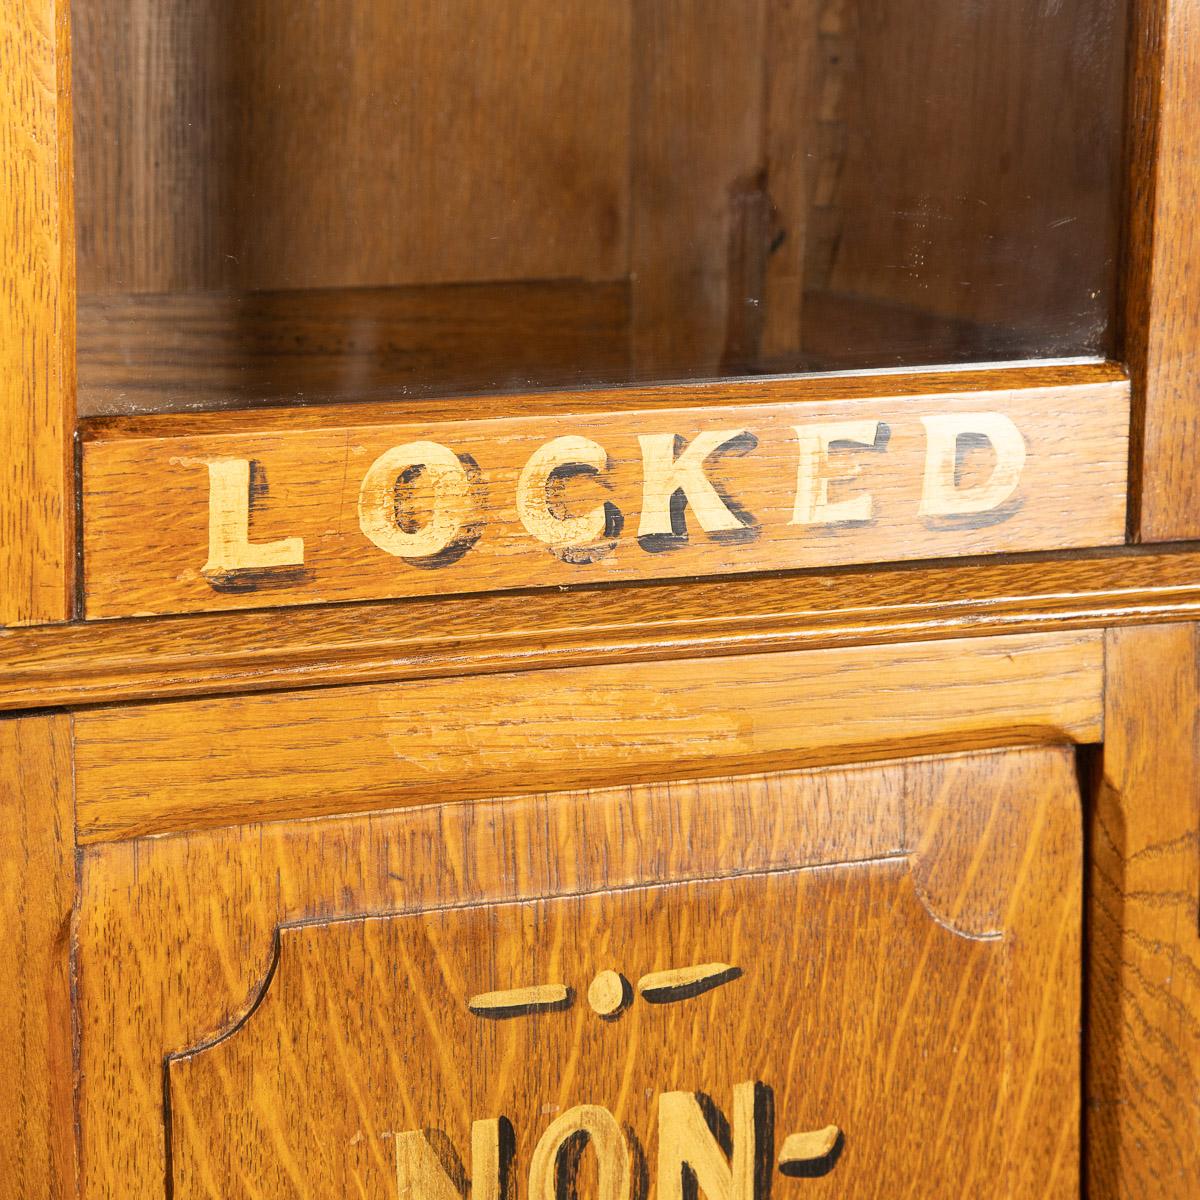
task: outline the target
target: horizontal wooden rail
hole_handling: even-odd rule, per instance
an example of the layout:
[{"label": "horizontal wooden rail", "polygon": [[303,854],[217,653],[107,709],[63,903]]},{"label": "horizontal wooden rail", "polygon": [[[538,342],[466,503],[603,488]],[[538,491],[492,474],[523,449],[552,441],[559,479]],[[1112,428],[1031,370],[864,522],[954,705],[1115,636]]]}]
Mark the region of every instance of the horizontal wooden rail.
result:
[{"label": "horizontal wooden rail", "polygon": [[0,709],[6,711],[540,669],[552,667],[1003,634],[1200,619],[1200,546],[1190,545],[1168,554],[1160,549],[1043,555],[968,564],[834,571],[628,588],[344,605],[153,620],[143,619],[0,632]]},{"label": "horizontal wooden rail", "polygon": [[1114,545],[1126,538],[1129,382],[1115,364],[1076,363],[984,370],[764,380],[459,400],[100,420],[85,426],[81,448],[83,614],[90,620],[206,612],[653,581]]},{"label": "horizontal wooden rail", "polygon": [[274,818],[323,815],[622,783],[628,779],[667,780],[1026,744],[1100,741],[1102,731],[1103,634],[1084,631],[905,645],[709,658],[682,668],[669,661],[543,671],[535,688],[520,672],[494,675],[483,690],[475,679],[459,678],[99,709],[75,717],[77,829],[81,843]]}]

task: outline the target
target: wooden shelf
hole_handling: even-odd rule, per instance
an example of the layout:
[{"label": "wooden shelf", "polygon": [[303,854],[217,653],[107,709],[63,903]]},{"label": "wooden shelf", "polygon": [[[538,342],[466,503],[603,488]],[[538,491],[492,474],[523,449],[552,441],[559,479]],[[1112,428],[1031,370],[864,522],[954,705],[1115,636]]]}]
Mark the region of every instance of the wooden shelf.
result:
[{"label": "wooden shelf", "polygon": [[380,395],[524,390],[536,386],[570,387],[600,376],[620,383],[627,375],[628,290],[626,284],[567,281],[400,288],[358,288],[239,293],[112,294],[80,297],[78,322],[79,416],[191,411],[369,398]]},{"label": "wooden shelf", "polygon": [[85,417],[219,410],[254,407],[589,387],[711,378],[964,363],[1022,357],[1029,341],[1025,332],[998,330],[893,304],[827,292],[807,292],[796,351],[747,360],[720,346],[694,346],[689,357],[635,361],[630,290],[628,282],[538,281],[531,282],[385,288],[308,289],[271,292],[187,292],[81,296],[78,317],[79,414]]}]

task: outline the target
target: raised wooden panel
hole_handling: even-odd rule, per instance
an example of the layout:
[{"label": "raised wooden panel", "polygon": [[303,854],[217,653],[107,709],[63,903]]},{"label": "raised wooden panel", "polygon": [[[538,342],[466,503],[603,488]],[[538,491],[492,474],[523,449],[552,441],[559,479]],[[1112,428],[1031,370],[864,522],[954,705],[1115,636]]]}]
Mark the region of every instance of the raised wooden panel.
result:
[{"label": "raised wooden panel", "polygon": [[624,581],[1115,543],[1124,537],[1129,391],[1118,370],[1086,366],[937,375],[780,381],[766,384],[518,397],[495,401],[494,415],[480,416],[462,404],[243,413],[101,421],[92,426],[83,450],[84,590],[88,618]]},{"label": "raised wooden panel", "polygon": [[[401,1195],[396,1153],[429,1165],[420,1141],[396,1136],[440,1127],[478,1188],[488,1190],[487,1139],[470,1146],[471,1122],[506,1117],[513,1127],[515,1196],[527,1198],[534,1149],[549,1125],[584,1104],[611,1108],[620,1134],[604,1146],[636,1143],[631,1196],[679,1194],[658,1129],[663,1092],[707,1093],[728,1119],[745,1164],[748,1147],[748,1082],[773,1092],[775,1127],[753,1126],[760,1173],[743,1177],[743,1196],[786,1195],[949,1194],[1012,1198],[1077,1195],[1080,821],[1073,755],[1065,748],[1042,748],[759,777],[641,786],[350,818],[234,828],[88,848],[83,854],[78,928],[83,1196],[251,1196]],[[842,1144],[827,1176],[778,1170],[779,1156],[818,1157],[820,1135]],[[597,1015],[611,1003],[602,971],[626,976],[633,992],[614,1021]],[[716,1147],[704,1159],[709,1184],[734,1168]],[[597,1194],[594,1156],[581,1155],[580,1194]],[[664,972],[697,968],[715,985],[707,990]],[[511,1015],[494,992],[530,988]]]},{"label": "raised wooden panel", "polygon": [[70,111],[70,44],[67,0],[11,0],[0,8],[0,627],[67,620],[71,613],[74,560],[74,339],[75,277]]},{"label": "raised wooden panel", "polygon": [[[1026,1076],[1015,1087],[996,1066],[1033,1045],[1010,1031],[1010,1004],[1032,1003],[1060,1009],[1051,1037],[1061,1046],[1071,1004],[1040,994],[1046,981],[1035,976],[1009,991],[1012,954],[993,927],[962,934],[936,925],[903,862],[898,860],[565,899],[290,928],[281,935],[278,964],[262,1001],[241,1028],[221,1043],[169,1062],[173,1195],[178,1199],[288,1194],[435,1197],[454,1185],[436,1154],[470,1165],[473,1190],[496,1194],[511,1175],[518,1195],[547,1196],[555,1178],[577,1187],[576,1171],[596,1172],[601,1194],[625,1200],[637,1169],[658,1197],[679,1197],[684,1163],[721,1197],[808,1196],[789,1175],[837,1173],[824,1194],[864,1194],[901,1178],[919,1179],[934,1195],[958,1184],[970,1195],[1011,1197],[1017,1168],[1005,1136],[978,1143],[976,1122],[944,1119],[945,1105],[960,1087],[1001,1128],[1015,1115]],[[1048,1159],[1049,1193],[1067,1194],[1067,1163],[1053,1163],[1058,1140],[1072,1140],[1060,1116],[1034,1137]],[[492,1168],[479,1140],[498,1119],[510,1141]],[[706,1098],[733,1128],[723,1152],[698,1103]],[[834,1126],[825,1145],[785,1162],[784,1147]],[[592,1165],[570,1156],[570,1139],[588,1134]],[[1073,1092],[1073,1081],[1060,1075],[1055,1086],[1060,1103]],[[964,1001],[944,1018],[939,1006],[957,995]],[[1077,945],[1078,926],[1060,935]]]},{"label": "raised wooden panel", "polygon": [[871,647],[494,675],[484,684],[465,678],[94,710],[76,716],[77,818],[82,842],[251,820],[416,805],[565,787],[797,766],[990,746],[1100,740],[1103,685],[1102,634],[1085,632]]}]

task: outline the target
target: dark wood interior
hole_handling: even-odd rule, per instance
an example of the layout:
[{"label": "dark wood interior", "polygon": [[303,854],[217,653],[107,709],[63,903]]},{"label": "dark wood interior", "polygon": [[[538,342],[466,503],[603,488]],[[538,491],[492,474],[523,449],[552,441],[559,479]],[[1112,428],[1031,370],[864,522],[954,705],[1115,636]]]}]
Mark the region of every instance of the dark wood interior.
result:
[{"label": "dark wood interior", "polygon": [[286,13],[268,0],[76,0],[73,7],[78,230],[80,415],[412,394],[471,392],[1113,353],[1125,0],[984,0],[741,0],[736,4],[624,0],[581,6],[542,0],[475,0],[449,7],[422,0],[318,0]]}]

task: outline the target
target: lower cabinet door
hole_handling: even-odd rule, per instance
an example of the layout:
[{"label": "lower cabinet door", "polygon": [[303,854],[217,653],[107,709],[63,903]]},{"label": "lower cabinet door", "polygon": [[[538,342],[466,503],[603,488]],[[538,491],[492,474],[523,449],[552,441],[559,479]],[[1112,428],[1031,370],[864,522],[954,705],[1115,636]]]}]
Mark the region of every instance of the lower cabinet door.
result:
[{"label": "lower cabinet door", "polygon": [[629,787],[207,831],[88,847],[84,854],[78,934],[84,1196],[413,1200],[808,1200],[820,1197],[1066,1197],[1078,1195],[1081,824],[1073,753],[1045,747],[780,774]]}]

